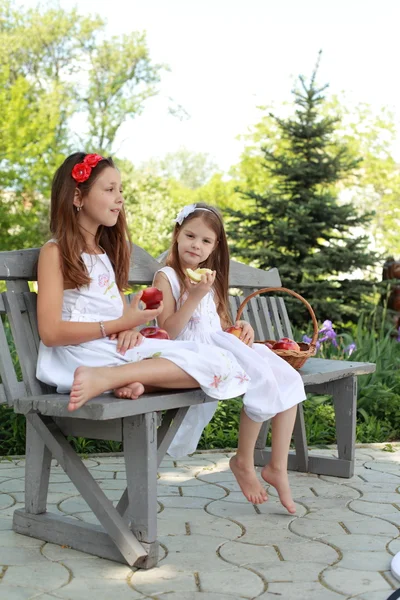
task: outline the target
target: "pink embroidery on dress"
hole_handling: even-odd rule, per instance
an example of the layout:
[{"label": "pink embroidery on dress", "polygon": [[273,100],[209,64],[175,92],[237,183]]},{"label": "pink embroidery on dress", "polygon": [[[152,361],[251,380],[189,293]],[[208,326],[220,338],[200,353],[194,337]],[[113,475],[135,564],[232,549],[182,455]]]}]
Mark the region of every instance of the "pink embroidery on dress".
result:
[{"label": "pink embroidery on dress", "polygon": [[190,318],[189,323],[195,325],[200,323],[201,319],[201,318],[197,316],[194,316]]},{"label": "pink embroidery on dress", "polygon": [[246,374],[247,373],[241,373],[243,374],[236,375],[235,378],[239,379],[240,383],[243,383],[250,380]]},{"label": "pink embroidery on dress", "polygon": [[222,376],[220,376],[214,375],[213,381],[211,382],[210,387],[215,387],[217,389],[222,380]]},{"label": "pink embroidery on dress", "polygon": [[109,283],[109,275],[104,273],[98,276],[98,284],[100,287],[104,287],[108,285]]}]

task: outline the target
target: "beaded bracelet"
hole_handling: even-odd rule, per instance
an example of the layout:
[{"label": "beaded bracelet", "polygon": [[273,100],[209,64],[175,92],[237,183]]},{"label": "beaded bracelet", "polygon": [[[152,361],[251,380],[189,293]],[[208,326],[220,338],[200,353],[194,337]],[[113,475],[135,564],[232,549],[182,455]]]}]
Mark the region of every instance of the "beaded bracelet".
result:
[{"label": "beaded bracelet", "polygon": [[104,323],[105,322],[101,321],[99,323],[101,334],[102,337],[104,338],[108,337],[107,336],[105,329]]}]

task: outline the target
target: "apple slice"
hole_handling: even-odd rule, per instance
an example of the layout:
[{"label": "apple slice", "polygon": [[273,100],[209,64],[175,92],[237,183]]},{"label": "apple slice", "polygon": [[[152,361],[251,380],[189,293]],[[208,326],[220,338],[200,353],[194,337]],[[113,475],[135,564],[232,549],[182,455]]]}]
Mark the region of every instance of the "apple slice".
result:
[{"label": "apple slice", "polygon": [[207,268],[199,268],[195,270],[188,268],[187,267],[186,272],[187,276],[194,282],[197,283],[201,281],[201,277],[203,274],[212,273],[212,270]]}]

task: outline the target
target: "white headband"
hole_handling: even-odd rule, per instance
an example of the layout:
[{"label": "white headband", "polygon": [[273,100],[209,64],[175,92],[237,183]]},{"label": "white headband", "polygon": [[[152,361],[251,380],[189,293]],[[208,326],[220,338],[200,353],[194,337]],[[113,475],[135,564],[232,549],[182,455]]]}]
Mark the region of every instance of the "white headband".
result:
[{"label": "white headband", "polygon": [[178,214],[174,221],[180,225],[181,225],[186,218],[193,212],[197,210],[201,210],[210,212],[214,212],[206,208],[198,207],[197,208],[196,204],[191,204],[183,207],[181,211]]}]

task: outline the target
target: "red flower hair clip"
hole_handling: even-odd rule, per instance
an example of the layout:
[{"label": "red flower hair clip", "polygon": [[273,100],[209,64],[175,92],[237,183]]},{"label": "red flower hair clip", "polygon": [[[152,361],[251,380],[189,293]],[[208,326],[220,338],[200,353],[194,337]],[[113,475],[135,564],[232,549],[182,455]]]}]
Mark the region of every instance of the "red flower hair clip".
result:
[{"label": "red flower hair clip", "polygon": [[92,169],[97,166],[100,161],[105,158],[97,154],[87,154],[84,158],[82,162],[75,165],[72,170],[71,174],[73,178],[78,184],[84,182],[90,177]]}]

